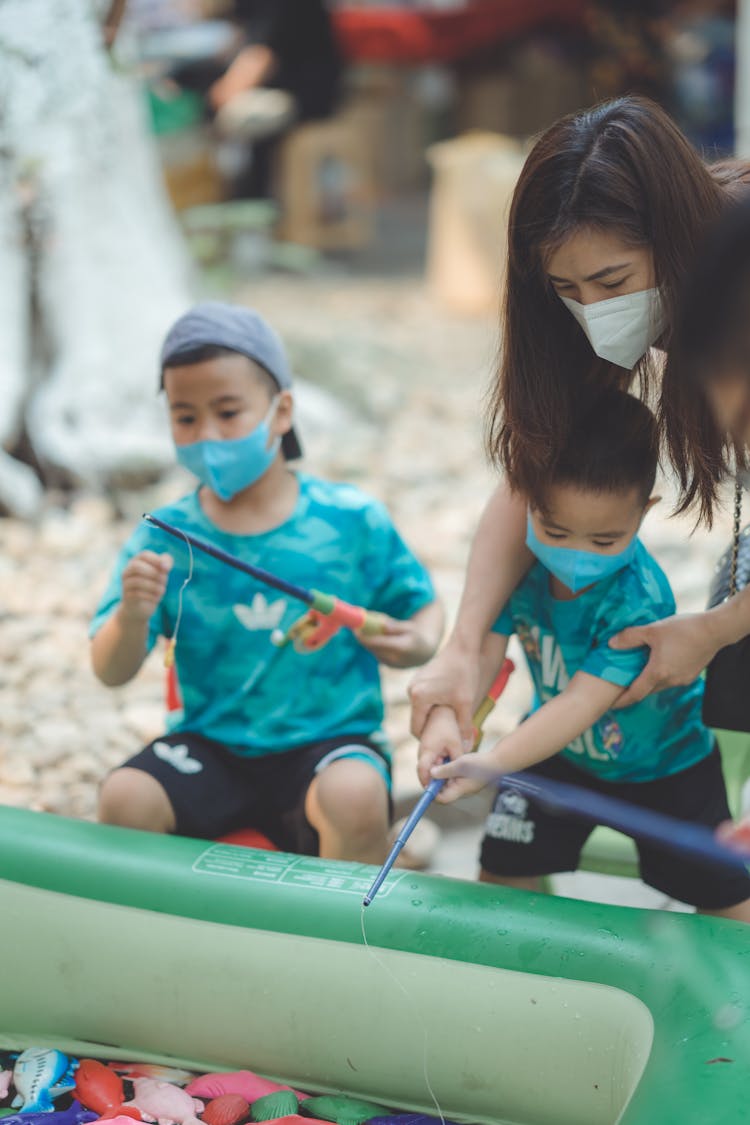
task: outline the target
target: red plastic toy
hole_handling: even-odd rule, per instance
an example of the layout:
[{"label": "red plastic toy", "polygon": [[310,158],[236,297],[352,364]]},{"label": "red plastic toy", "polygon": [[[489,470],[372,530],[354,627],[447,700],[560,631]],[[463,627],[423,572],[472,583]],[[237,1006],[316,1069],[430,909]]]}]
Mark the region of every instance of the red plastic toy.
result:
[{"label": "red plastic toy", "polygon": [[75,1088],[76,1096],[81,1104],[99,1114],[101,1119],[109,1119],[119,1116],[125,1116],[131,1119],[141,1120],[141,1115],[136,1108],[123,1106],[124,1096],[123,1084],[121,1078],[107,1066],[95,1060],[83,1059],[75,1072]]},{"label": "red plastic toy", "polygon": [[250,1115],[250,1106],[246,1099],[238,1094],[224,1094],[210,1101],[207,1105],[202,1115],[202,1121],[208,1125],[236,1125]]}]

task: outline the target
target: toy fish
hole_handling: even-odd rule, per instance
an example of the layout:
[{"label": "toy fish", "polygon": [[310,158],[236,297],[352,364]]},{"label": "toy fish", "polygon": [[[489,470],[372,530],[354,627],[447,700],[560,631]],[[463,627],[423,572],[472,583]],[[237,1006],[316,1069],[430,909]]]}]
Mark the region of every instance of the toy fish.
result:
[{"label": "toy fish", "polygon": [[4,1117],[3,1121],[9,1125],[86,1125],[90,1122],[97,1120],[98,1116],[96,1112],[87,1109],[78,1101],[74,1100],[68,1108],[62,1111],[35,1113],[29,1113],[23,1112]]},{"label": "toy fish", "polygon": [[[201,1098],[212,1099],[224,1094],[239,1094],[250,1104],[263,1096],[283,1090],[291,1090],[289,1086],[272,1081],[246,1070],[226,1073],[212,1073],[199,1077],[185,1087],[187,1093]],[[300,1099],[307,1096],[293,1089],[292,1092]]]},{"label": "toy fish", "polygon": [[8,1097],[11,1079],[13,1074],[13,1070],[2,1070],[0,1073],[0,1100],[3,1100]]},{"label": "toy fish", "polygon": [[195,1077],[194,1072],[162,1065],[142,1062],[123,1062],[117,1061],[108,1063],[109,1068],[115,1071],[122,1077],[130,1079],[137,1077],[144,1077],[172,1083],[179,1086],[184,1086]]},{"label": "toy fish", "polygon": [[132,1082],[134,1092],[132,1101],[125,1104],[139,1110],[142,1118],[147,1121],[158,1122],[158,1125],[196,1125],[196,1114],[203,1111],[204,1103],[184,1090],[171,1084],[148,1078],[134,1078]]},{"label": "toy fish", "polygon": [[123,1109],[124,1093],[122,1080],[114,1071],[97,1060],[83,1059],[78,1066],[75,1077],[75,1090],[77,1098],[86,1108],[94,1111],[101,1118],[108,1119],[120,1115],[140,1119],[140,1115],[135,1108]]},{"label": "toy fish", "polygon": [[57,1050],[44,1048],[29,1048],[20,1053],[16,1061],[13,1072],[13,1083],[17,1092],[11,1106],[19,1108],[22,1114],[40,1113],[48,1113],[53,1111],[53,1091],[60,1093],[71,1087],[61,1085],[76,1064],[68,1056]]}]

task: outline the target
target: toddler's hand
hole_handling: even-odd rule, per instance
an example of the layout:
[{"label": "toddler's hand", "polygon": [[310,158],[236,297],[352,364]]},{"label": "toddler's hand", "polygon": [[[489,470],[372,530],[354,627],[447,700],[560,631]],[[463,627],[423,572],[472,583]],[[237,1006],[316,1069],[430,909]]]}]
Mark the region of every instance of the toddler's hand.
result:
[{"label": "toddler's hand", "polygon": [[170,554],[160,554],[146,550],[133,557],[125,567],[122,577],[122,592],[121,613],[129,621],[147,622],[151,617],[160,603],[166,591],[168,576],[174,561]]},{"label": "toddler's hand", "polygon": [[467,748],[462,740],[455,713],[451,707],[438,705],[431,710],[420,741],[417,770],[421,784],[426,787],[432,779],[432,769],[447,758],[452,760],[463,756]]},{"label": "toddler's hand", "polygon": [[355,634],[359,643],[375,656],[378,661],[394,668],[405,668],[420,663],[429,658],[434,647],[423,634],[418,625],[412,620],[398,620],[387,615],[378,613],[370,615],[380,620],[382,631],[376,634],[366,634],[360,631]]},{"label": "toddler's hand", "polygon": [[460,798],[478,793],[489,783],[489,764],[482,761],[483,755],[472,753],[433,767],[431,773],[433,778],[448,780],[436,799],[440,802],[449,804]]}]

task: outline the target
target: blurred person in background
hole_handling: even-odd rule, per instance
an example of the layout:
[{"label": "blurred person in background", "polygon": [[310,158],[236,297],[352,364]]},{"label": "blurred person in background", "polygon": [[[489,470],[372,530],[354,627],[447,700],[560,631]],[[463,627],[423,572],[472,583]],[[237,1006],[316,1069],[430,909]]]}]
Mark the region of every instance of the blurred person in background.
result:
[{"label": "blurred person in background", "polygon": [[246,160],[233,176],[232,193],[240,197],[266,197],[272,194],[273,157],[280,139],[291,125],[326,118],[334,113],[340,101],[343,65],[329,11],[323,0],[232,0],[225,13],[237,27],[240,43],[230,60],[213,58],[176,66],[171,75],[179,85],[205,93],[221,134],[246,143]]}]

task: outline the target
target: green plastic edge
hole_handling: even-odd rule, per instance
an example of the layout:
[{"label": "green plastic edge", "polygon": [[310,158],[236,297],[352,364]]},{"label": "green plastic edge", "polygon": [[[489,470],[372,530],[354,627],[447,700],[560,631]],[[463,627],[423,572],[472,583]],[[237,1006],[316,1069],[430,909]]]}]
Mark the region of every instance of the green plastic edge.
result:
[{"label": "green plastic edge", "polygon": [[[744,925],[706,917],[636,910],[522,892],[430,876],[403,873],[391,878],[388,894],[376,900],[367,912],[368,941],[382,947],[516,971],[610,985],[635,995],[650,1009],[656,1026],[653,1049],[643,1077],[622,1118],[622,1125],[649,1125],[705,1121],[721,1125],[747,1120],[750,1095],[750,936]],[[68,895],[216,923],[361,944],[360,909],[355,896],[311,891],[307,887],[277,883],[267,886],[201,875],[192,866],[211,844],[205,841],[155,835],[108,827],[11,808],[0,808],[0,876],[4,879]],[[342,872],[363,870],[356,865],[341,864]]]}]

